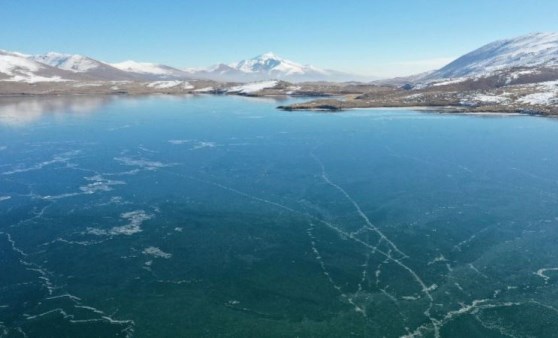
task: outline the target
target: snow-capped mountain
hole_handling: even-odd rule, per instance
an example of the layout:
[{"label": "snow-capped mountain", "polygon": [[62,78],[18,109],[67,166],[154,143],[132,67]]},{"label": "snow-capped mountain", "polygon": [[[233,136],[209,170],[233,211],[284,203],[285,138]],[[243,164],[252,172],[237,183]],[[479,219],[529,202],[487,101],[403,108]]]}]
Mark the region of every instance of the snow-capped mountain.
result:
[{"label": "snow-capped mountain", "polygon": [[[292,82],[319,81],[353,81],[357,80],[366,81],[371,79],[337,71],[322,69],[309,65],[304,65],[278,56],[272,53],[266,53],[253,58],[229,64],[220,64],[204,69],[180,69],[165,65],[145,62],[139,62],[130,60],[117,63],[109,63],[100,61],[87,56],[52,52],[40,55],[29,55],[7,52],[3,52],[4,66],[0,65],[0,80],[18,76],[18,81],[59,81],[60,79],[80,81],[148,81],[205,79],[210,80],[232,82],[248,82],[272,80],[282,80]],[[35,73],[41,71],[51,74],[50,78]],[[14,69],[20,69],[13,74]]]},{"label": "snow-capped mountain", "polygon": [[158,79],[182,79],[190,77],[190,73],[168,66],[159,64],[143,62],[138,62],[130,60],[122,62],[109,64],[112,66],[125,72],[134,73],[139,75],[150,76],[154,77]]},{"label": "snow-capped mountain", "polygon": [[230,67],[245,73],[253,73],[266,74],[271,76],[282,77],[297,75],[328,75],[327,71],[308,65],[302,65],[297,63],[280,57],[271,52],[269,52],[250,59],[243,60],[229,65]]},{"label": "snow-capped mountain", "polygon": [[24,54],[0,50],[0,80],[7,81],[24,82],[31,83],[48,81],[55,82],[70,80],[72,78],[72,74],[62,70],[41,63],[34,60],[29,56]]},{"label": "snow-capped mountain", "polygon": [[490,78],[495,82],[504,84],[532,82],[536,80],[543,81],[553,80],[558,70],[558,33],[533,33],[527,35],[505,40],[495,41],[464,55],[442,68],[417,78],[414,82],[431,83],[458,83],[473,79]]},{"label": "snow-capped mountain", "polygon": [[331,70],[322,69],[309,65],[303,65],[287,59],[278,56],[271,52],[268,52],[252,58],[229,64],[219,64],[203,70],[191,71],[192,76],[220,81],[233,81],[242,82],[272,80],[281,80],[294,82],[311,81],[343,81],[356,78],[355,76]]},{"label": "snow-capped mountain", "polygon": [[95,80],[140,80],[141,78],[132,73],[123,71],[108,64],[86,56],[79,55],[65,54],[53,52],[46,53],[48,54],[30,56],[29,58],[37,62],[62,70],[78,74],[84,79]]}]

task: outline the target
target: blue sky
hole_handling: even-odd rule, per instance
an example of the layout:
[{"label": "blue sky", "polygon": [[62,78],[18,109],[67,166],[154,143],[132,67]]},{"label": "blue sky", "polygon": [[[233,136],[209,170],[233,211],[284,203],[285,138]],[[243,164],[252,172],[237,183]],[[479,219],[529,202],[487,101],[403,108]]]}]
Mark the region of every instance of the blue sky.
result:
[{"label": "blue sky", "polygon": [[262,0],[192,0],[188,1],[140,0],[83,0],[77,1],[49,0],[0,0],[2,16],[0,23],[0,49],[10,50],[33,54],[54,51],[83,54],[105,61],[114,62],[130,59],[168,64],[179,67],[200,67],[222,62],[232,62],[270,51],[292,60],[317,66],[370,75],[388,76],[409,74],[438,67],[458,56],[491,41],[538,31],[558,31],[558,0],[444,0],[343,0]]}]

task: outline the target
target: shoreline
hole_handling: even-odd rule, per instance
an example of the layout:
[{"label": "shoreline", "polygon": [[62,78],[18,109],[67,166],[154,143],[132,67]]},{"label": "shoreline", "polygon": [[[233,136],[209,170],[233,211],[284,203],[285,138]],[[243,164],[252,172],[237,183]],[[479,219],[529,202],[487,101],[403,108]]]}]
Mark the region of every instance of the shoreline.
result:
[{"label": "shoreline", "polygon": [[[90,92],[36,92],[8,93],[0,94],[0,99],[67,97],[89,97],[93,96],[106,97],[119,97],[178,96],[231,96],[252,98],[273,99],[277,100],[283,98],[308,98],[309,101],[285,106],[281,105],[275,108],[285,111],[304,111],[328,113],[340,113],[346,111],[371,110],[403,110],[426,111],[439,113],[495,116],[499,115],[508,116],[529,116],[558,117],[558,111],[545,106],[541,109],[536,107],[509,107],[500,105],[496,106],[479,106],[475,107],[469,106],[437,105],[393,105],[394,101],[388,105],[383,105],[379,102],[367,107],[366,104],[357,103],[350,99],[341,101],[332,98],[340,96],[329,93],[324,93],[311,95],[279,93],[256,93],[252,94],[220,92],[160,91],[149,91],[135,92],[121,91],[107,92],[109,91]],[[324,103],[312,99],[318,97],[329,101]]]},{"label": "shoreline", "polygon": [[409,110],[426,112],[469,115],[476,115],[495,116],[499,115],[506,116],[532,116],[551,117],[558,118],[558,112],[554,113],[546,113],[542,111],[528,109],[522,110],[518,110],[514,108],[497,110],[491,109],[483,109],[479,107],[471,109],[471,107],[449,106],[405,106],[384,106],[362,107],[352,107],[334,108],[330,109],[321,107],[317,108],[310,107],[306,108],[300,107],[293,108],[288,106],[278,106],[277,109],[290,112],[301,111],[301,112],[305,111],[327,113],[340,113],[348,111],[371,110]]}]

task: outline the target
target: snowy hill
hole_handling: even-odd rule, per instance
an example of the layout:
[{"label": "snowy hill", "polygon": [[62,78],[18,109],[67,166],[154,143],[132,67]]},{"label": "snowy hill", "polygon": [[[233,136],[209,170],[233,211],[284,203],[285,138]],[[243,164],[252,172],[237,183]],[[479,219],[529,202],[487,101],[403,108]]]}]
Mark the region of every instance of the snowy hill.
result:
[{"label": "snowy hill", "polygon": [[496,41],[488,44],[457,59],[446,66],[418,79],[424,82],[429,82],[447,80],[464,81],[468,79],[504,75],[510,81],[527,76],[531,77],[540,76],[549,70],[558,68],[558,33],[534,33],[511,39]]},{"label": "snowy hill", "polygon": [[79,55],[65,54],[53,52],[41,55],[29,56],[30,59],[45,65],[81,75],[82,78],[92,80],[137,80],[141,79],[137,75],[123,71],[103,62],[91,58],[86,56]]},{"label": "snowy hill", "polygon": [[11,52],[0,50],[0,80],[7,81],[24,82],[31,83],[42,82],[65,81],[70,79],[71,75],[64,71],[58,69],[35,61],[27,55],[19,53]]},{"label": "snowy hill", "polygon": [[123,71],[143,75],[150,76],[161,79],[182,78],[180,79],[187,78],[191,75],[187,72],[168,66],[159,64],[143,62],[138,62],[129,60],[124,62],[109,64],[112,66]]},{"label": "snowy hill", "polygon": [[99,67],[100,63],[97,61],[90,58],[79,55],[72,55],[50,52],[49,53],[42,55],[31,56],[30,58],[38,62],[57,68],[74,72],[79,73],[86,72],[92,69]]}]

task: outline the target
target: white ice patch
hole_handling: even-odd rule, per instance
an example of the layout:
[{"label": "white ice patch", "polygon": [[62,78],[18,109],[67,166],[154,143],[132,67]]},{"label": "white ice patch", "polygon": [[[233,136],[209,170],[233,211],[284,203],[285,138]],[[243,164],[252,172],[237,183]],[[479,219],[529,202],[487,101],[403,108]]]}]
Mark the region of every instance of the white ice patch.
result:
[{"label": "white ice patch", "polygon": [[11,196],[0,196],[0,202],[5,201],[11,199]]},{"label": "white ice patch", "polygon": [[174,145],[178,145],[185,144],[191,142],[190,140],[186,140],[182,139],[180,140],[169,140],[168,142]]},{"label": "white ice patch", "polygon": [[51,195],[43,196],[44,199],[51,200],[55,200],[82,195],[88,195],[93,194],[99,192],[107,192],[113,190],[112,186],[117,185],[123,185],[127,182],[107,179],[99,175],[88,177],[83,178],[91,183],[79,187],[80,192],[66,193],[58,195]]},{"label": "white ice patch", "polygon": [[1,174],[4,175],[11,175],[19,173],[27,172],[32,171],[39,170],[47,166],[54,164],[62,163],[66,163],[73,157],[80,153],[79,149],[78,151],[70,151],[56,155],[50,160],[41,162],[37,164],[27,167],[19,168],[8,171]]},{"label": "white ice patch", "polygon": [[86,233],[99,236],[108,236],[125,235],[129,236],[138,233],[142,231],[141,227],[142,223],[153,218],[155,216],[147,213],[143,210],[138,210],[134,211],[128,212],[120,214],[120,217],[130,222],[126,225],[114,227],[108,230],[101,229],[97,228],[88,228]]},{"label": "white ice patch", "polygon": [[198,143],[194,145],[191,150],[196,150],[206,148],[212,148],[217,146],[215,142],[205,142],[201,141],[203,142],[196,142]]},{"label": "white ice patch", "polygon": [[443,254],[440,254],[439,256],[435,258],[431,261],[427,263],[427,265],[431,265],[436,263],[439,262],[446,262],[448,261]]},{"label": "white ice patch", "polygon": [[151,161],[143,159],[135,159],[128,157],[115,157],[114,159],[124,165],[129,166],[139,167],[139,168],[151,171],[170,166],[169,164],[165,164],[161,162],[157,161]]},{"label": "white ice patch", "polygon": [[544,269],[540,269],[536,272],[534,274],[544,279],[545,284],[548,284],[550,277],[546,275],[546,272],[554,272],[558,271],[558,268],[542,268]]},{"label": "white ice patch", "polygon": [[178,140],[169,140],[168,142],[174,145],[192,144],[192,146],[190,150],[196,150],[206,148],[213,148],[217,146],[217,142],[203,141],[186,140],[184,139],[180,140],[176,139]]},{"label": "white ice patch", "polygon": [[88,194],[92,194],[98,192],[106,192],[112,190],[112,186],[117,185],[122,185],[127,184],[123,181],[111,180],[104,178],[100,175],[96,175],[91,177],[85,177],[86,180],[92,182],[84,186],[81,186],[80,189],[83,193]]},{"label": "white ice patch", "polygon": [[235,86],[228,89],[227,92],[232,93],[239,93],[243,94],[254,93],[259,91],[277,86],[278,82],[279,81],[261,81],[263,82],[258,82],[250,83],[243,85]]},{"label": "white ice patch", "polygon": [[156,247],[151,246],[144,249],[142,252],[145,255],[151,256],[156,258],[160,258],[169,259],[173,256],[171,255],[173,254],[167,253]]}]

